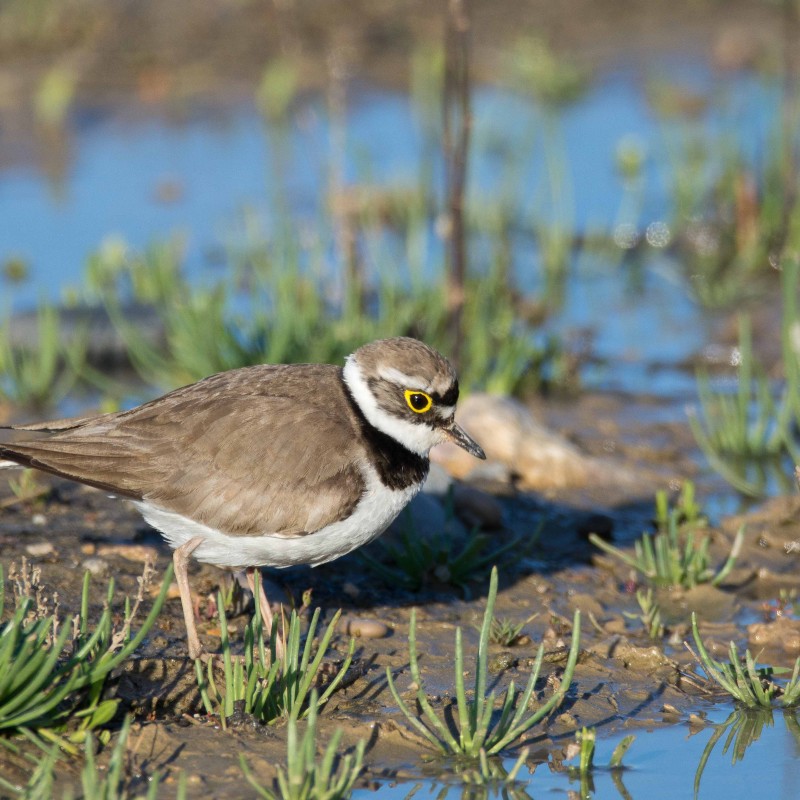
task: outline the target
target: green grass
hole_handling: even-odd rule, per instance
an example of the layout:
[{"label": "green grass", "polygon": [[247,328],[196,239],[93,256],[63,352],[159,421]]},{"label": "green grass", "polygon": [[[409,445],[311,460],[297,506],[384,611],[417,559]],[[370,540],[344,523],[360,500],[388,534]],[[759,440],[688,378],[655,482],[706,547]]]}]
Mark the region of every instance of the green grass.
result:
[{"label": "green grass", "polygon": [[786,708],[797,706],[800,702],[800,657],[796,661],[790,676],[785,683],[776,683],[775,676],[779,671],[767,666],[761,667],[757,666],[749,650],[745,651],[744,659],[740,657],[734,641],[730,643],[728,662],[721,662],[712,658],[705,647],[699,633],[696,613],[692,612],[692,633],[697,652],[696,657],[703,668],[708,681],[718,686],[734,699],[748,708],[770,708],[776,705]]},{"label": "green grass", "polygon": [[[127,747],[132,717],[126,716],[106,765],[101,768],[97,761],[97,746],[91,733],[87,734],[82,751],[84,763],[80,773],[80,791],[78,796],[83,800],[155,800],[159,797],[160,777],[157,773],[148,780],[139,775],[131,777],[128,773]],[[12,797],[18,797],[24,800],[53,800],[56,796],[56,774],[61,761],[58,745],[52,745],[41,759],[29,756],[27,760],[33,767],[26,785],[16,785],[0,776],[0,787]],[[175,800],[187,800],[186,774],[181,772]],[[75,796],[73,790],[69,788],[60,793],[61,800],[72,800]],[[148,783],[146,791],[137,791],[141,783]]]},{"label": "green grass", "polygon": [[77,334],[69,341],[65,341],[60,328],[58,311],[50,304],[41,304],[38,313],[36,341],[25,347],[12,345],[11,321],[7,320],[0,329],[0,398],[20,407],[40,409],[58,404],[76,384],[84,368],[87,343],[87,335]]},{"label": "green grass", "polygon": [[[266,239],[250,234],[253,240],[240,251],[229,249],[227,273],[203,286],[191,286],[183,275],[180,248],[166,243],[140,254],[99,251],[93,256],[89,284],[92,295],[101,297],[126,346],[131,361],[146,382],[170,389],[219,371],[257,363],[323,362],[338,363],[362,344],[373,339],[405,334],[416,336],[447,354],[455,347],[447,322],[444,281],[436,278],[425,284],[413,278],[407,282],[393,272],[378,273],[365,290],[369,298],[365,306],[348,283],[346,292],[336,303],[329,300],[336,292],[329,280],[300,265],[303,255],[297,242]],[[515,294],[492,274],[469,278],[463,324],[465,331],[482,330],[483,336],[464,336],[460,377],[464,387],[512,392],[525,386],[535,387],[558,378],[562,371],[560,349],[551,339],[542,344],[535,328],[519,316]],[[164,328],[164,343],[154,342],[125,317],[125,306],[132,301],[153,304]]]},{"label": "green grass", "polygon": [[773,476],[785,491],[791,487],[791,481],[786,477],[788,460],[800,461],[800,449],[797,438],[797,424],[800,417],[800,348],[797,343],[800,326],[796,297],[800,278],[800,262],[796,256],[786,256],[780,260],[782,295],[782,356],[783,380],[780,384],[768,378],[754,354],[750,319],[745,314],[739,317],[739,344],[736,353],[737,364],[736,389],[731,393],[714,389],[707,372],[698,371],[697,380],[699,408],[690,410],[689,422],[698,445],[713,468],[743,495],[763,496],[768,477]]},{"label": "green grass", "polygon": [[652,534],[646,533],[634,543],[633,555],[609,543],[593,532],[589,536],[590,542],[635,571],[649,584],[657,586],[676,586],[691,588],[699,584],[708,583],[715,586],[721,584],[733,569],[744,539],[744,525],[736,534],[726,561],[717,570],[712,567],[710,556],[710,535],[702,529],[702,524],[692,523],[680,524],[681,512],[674,508],[668,515],[666,527]]},{"label": "green grass", "polygon": [[[0,736],[11,736],[26,732],[41,741],[50,740],[68,752],[77,753],[76,744],[82,742],[90,731],[108,723],[117,710],[118,700],[104,698],[104,687],[111,672],[133,653],[151,628],[163,605],[172,576],[171,566],[167,569],[159,594],[146,618],[137,632],[133,635],[133,625],[148,586],[151,572],[147,567],[141,580],[139,592],[132,605],[126,597],[121,625],[114,625],[114,581],[110,580],[103,610],[96,626],[90,626],[88,615],[90,592],[89,572],[84,578],[80,612],[70,624],[61,620],[56,613],[46,613],[34,579],[30,579],[24,567],[18,581],[31,591],[23,594],[10,618],[0,626]],[[0,616],[3,612],[5,593],[0,569]]]},{"label": "green grass", "polygon": [[655,599],[652,587],[649,587],[646,591],[637,588],[636,597],[640,610],[640,614],[635,614],[624,612],[624,616],[630,619],[635,619],[640,621],[646,632],[649,637],[654,640],[659,640],[665,635],[665,627],[662,621],[660,607]]},{"label": "green grass", "polygon": [[[265,643],[265,635],[258,601],[255,613],[246,627],[244,638],[244,657],[234,658],[228,636],[226,615],[222,594],[218,593],[218,610],[221,639],[223,681],[220,687],[214,677],[214,663],[209,659],[204,670],[200,660],[195,661],[196,676],[206,713],[218,715],[224,728],[227,719],[233,715],[237,704],[241,704],[244,711],[263,723],[273,723],[291,717],[300,718],[325,704],[340,686],[351,663],[356,642],[351,638],[347,655],[335,675],[320,693],[315,692],[315,681],[319,680],[322,663],[334,633],[341,612],[337,612],[326,627],[318,632],[320,610],[316,609],[312,617],[304,641],[301,632],[301,619],[293,608],[287,625],[284,615],[274,618],[269,647]],[[283,641],[283,655],[277,656],[277,636]],[[260,579],[257,575],[257,590],[260,591]]]},{"label": "green grass", "polygon": [[655,497],[655,521],[658,529],[665,529],[669,526],[671,515],[676,514],[680,524],[686,524],[698,527],[707,524],[707,520],[696,498],[695,491],[695,484],[691,481],[687,480],[682,482],[680,491],[674,505],[670,505],[669,496],[666,490],[657,490]]},{"label": "green grass", "polygon": [[442,753],[478,758],[482,751],[491,756],[516,746],[527,731],[543,720],[560,704],[569,688],[579,652],[580,628],[580,614],[576,611],[573,623],[572,641],[566,666],[559,686],[547,700],[539,704],[535,691],[544,655],[544,646],[540,644],[534,664],[524,690],[519,695],[512,680],[502,699],[499,711],[495,707],[495,692],[487,693],[489,645],[489,636],[497,592],[498,574],[495,567],[491,574],[489,591],[474,667],[470,670],[475,676],[474,692],[469,698],[464,680],[465,670],[461,628],[456,628],[454,669],[456,700],[452,723],[440,719],[429,702],[419,667],[416,637],[416,612],[412,610],[409,634],[409,653],[411,678],[416,688],[415,700],[422,714],[414,713],[400,695],[390,669],[386,671],[388,685],[396,703],[416,732]]},{"label": "green grass", "polygon": [[622,798],[630,797],[622,782],[621,773],[624,769],[622,760],[636,737],[632,735],[625,736],[616,746],[606,767],[598,767],[595,763],[596,729],[584,727],[575,733],[575,746],[577,751],[573,756],[578,755],[578,765],[566,767],[566,771],[570,779],[580,782],[580,797],[592,797],[595,791],[593,780],[596,769],[603,769],[610,772],[613,783]]},{"label": "green grass", "polygon": [[512,647],[519,643],[523,636],[522,631],[525,625],[533,619],[536,615],[535,614],[520,622],[516,622],[508,618],[502,618],[492,617],[490,625],[489,636],[489,641],[502,647]]},{"label": "green grass", "polygon": [[249,785],[265,800],[344,800],[350,796],[354,785],[362,770],[366,742],[360,739],[353,753],[344,755],[340,754],[341,729],[337,729],[326,747],[320,760],[316,758],[317,712],[320,702],[316,690],[312,692],[305,732],[300,736],[298,732],[298,721],[296,713],[290,715],[287,726],[287,749],[286,766],[278,765],[273,789],[262,786],[251,772],[244,756],[240,754],[240,766]]}]

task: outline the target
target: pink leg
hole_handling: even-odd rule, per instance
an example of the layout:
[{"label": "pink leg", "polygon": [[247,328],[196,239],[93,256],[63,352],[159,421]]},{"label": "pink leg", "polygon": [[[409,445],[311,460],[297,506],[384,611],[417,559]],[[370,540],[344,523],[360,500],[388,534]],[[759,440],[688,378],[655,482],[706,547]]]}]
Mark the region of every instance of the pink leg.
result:
[{"label": "pink leg", "polygon": [[[261,590],[256,597],[255,573],[256,568],[249,566],[246,570],[246,578],[250,589],[254,597],[255,602],[259,603],[262,619],[269,637],[271,634],[273,622],[273,616],[271,608],[262,584]],[[276,654],[280,659],[283,655],[283,643],[279,632],[275,640],[276,649]]]},{"label": "pink leg", "polygon": [[194,537],[176,549],[173,554],[173,559],[176,579],[180,593],[187,636],[189,655],[190,659],[198,659],[203,653],[203,649],[200,643],[196,628],[188,578],[188,563],[193,552],[204,540],[200,537]]}]

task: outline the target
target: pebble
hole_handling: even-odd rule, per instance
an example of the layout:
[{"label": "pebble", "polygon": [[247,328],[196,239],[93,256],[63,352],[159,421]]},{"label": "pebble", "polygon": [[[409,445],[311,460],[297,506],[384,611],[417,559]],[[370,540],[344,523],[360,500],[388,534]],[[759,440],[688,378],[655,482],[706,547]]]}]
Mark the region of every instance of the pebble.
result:
[{"label": "pebble", "polygon": [[516,658],[510,653],[505,651],[498,654],[491,659],[488,664],[488,670],[490,674],[497,674],[515,667],[517,662]]},{"label": "pebble", "polygon": [[109,566],[108,562],[101,558],[97,557],[88,557],[82,563],[83,570],[87,571],[92,575],[96,577],[101,577],[106,575],[109,570]]},{"label": "pebble", "polygon": [[361,594],[360,590],[358,586],[352,582],[346,581],[342,586],[342,590],[344,594],[353,599],[357,598]]},{"label": "pebble", "polygon": [[55,553],[55,549],[51,542],[44,541],[42,542],[34,543],[26,546],[26,551],[28,555],[35,557],[41,557]]},{"label": "pebble", "polygon": [[155,561],[157,557],[158,551],[155,547],[143,545],[123,544],[104,544],[97,547],[96,552],[98,556],[120,556],[129,560],[143,563],[147,561]]},{"label": "pebble", "polygon": [[[168,588],[166,598],[168,600],[180,599],[180,591],[177,582],[173,581]],[[159,595],[161,588],[160,584],[150,587],[150,597],[154,598]]]},{"label": "pebble", "polygon": [[32,515],[31,520],[32,524],[39,526],[42,526],[46,524],[47,520],[46,516],[41,513],[36,513]]},{"label": "pebble", "polygon": [[345,617],[341,617],[338,624],[338,629],[345,634],[359,638],[374,639],[385,638],[390,634],[391,630],[388,625],[376,619]]}]

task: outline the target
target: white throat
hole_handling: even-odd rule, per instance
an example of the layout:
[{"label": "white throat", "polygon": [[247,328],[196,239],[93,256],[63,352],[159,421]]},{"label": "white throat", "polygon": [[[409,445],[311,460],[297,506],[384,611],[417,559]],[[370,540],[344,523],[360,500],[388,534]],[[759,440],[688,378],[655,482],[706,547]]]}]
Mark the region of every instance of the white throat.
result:
[{"label": "white throat", "polygon": [[344,379],[355,401],[369,423],[420,456],[427,457],[431,448],[443,440],[429,425],[409,422],[387,412],[380,408],[375,397],[371,391],[360,367],[355,358],[351,355],[346,360],[343,372]]}]

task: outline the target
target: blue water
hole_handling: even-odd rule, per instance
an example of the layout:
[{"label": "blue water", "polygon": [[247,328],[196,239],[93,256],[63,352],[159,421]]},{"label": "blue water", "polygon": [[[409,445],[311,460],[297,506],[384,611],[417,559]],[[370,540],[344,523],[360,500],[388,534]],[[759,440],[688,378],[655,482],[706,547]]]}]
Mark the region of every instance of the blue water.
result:
[{"label": "blue water", "polygon": [[[624,769],[617,773],[618,780],[631,800],[688,800],[693,797],[697,769],[714,732],[713,724],[696,731],[684,723],[650,730],[634,727],[605,738],[599,730],[592,776],[593,789],[582,795],[578,776],[571,777],[566,771],[554,771],[546,764],[541,764],[531,773],[523,768],[518,775],[517,787],[524,790],[532,798],[593,798],[600,800],[615,798],[625,800],[609,769],[605,768],[615,747],[624,736],[631,732],[636,738],[623,759]],[[759,737],[746,748],[742,757],[734,758],[733,740],[726,750],[728,727],[711,751],[699,781],[698,800],[761,798],[772,800],[794,800],[800,796],[800,742],[789,733],[788,724],[782,712],[774,712],[772,723],[764,726]],[[422,779],[392,785],[381,784],[376,794],[383,800],[405,800],[416,786],[415,799],[460,800],[503,797],[502,788],[494,787],[485,795],[476,787],[471,795],[463,785],[445,784]],[[720,705],[709,709],[709,719],[716,724],[723,723],[731,710],[730,706]],[[354,800],[369,800],[377,795],[370,790],[358,790],[353,795]],[[507,759],[506,766],[509,770],[513,765],[514,759]],[[578,763],[576,758],[566,766]]]},{"label": "blue water", "polygon": [[[269,223],[276,194],[285,200],[300,225],[313,230],[324,204],[332,153],[331,127],[320,100],[312,98],[295,109],[285,154],[252,105],[243,105],[213,114],[207,110],[178,123],[147,117],[74,110],[66,132],[70,154],[62,183],[56,187],[35,163],[14,164],[0,171],[0,262],[19,256],[31,265],[32,279],[19,287],[4,286],[0,310],[29,308],[42,299],[58,300],[67,286],[79,285],[86,258],[108,237],[119,237],[135,249],[179,233],[186,242],[188,270],[198,275],[207,268],[208,258],[239,224],[245,206]],[[626,221],[641,232],[649,223],[670,223],[670,167],[665,145],[685,124],[658,118],[647,101],[646,75],[621,66],[597,77],[587,94],[555,121],[522,94],[485,87],[474,92],[475,119],[470,184],[473,208],[492,203],[512,175],[520,224],[556,217],[577,234],[597,230],[609,234]],[[600,365],[587,371],[588,385],[675,396],[693,394],[694,379],[676,366],[701,348],[709,336],[709,316],[693,302],[677,265],[656,247],[648,250],[637,291],[619,258],[606,261],[575,259],[566,285],[563,308],[547,325],[562,336],[589,329]],[[362,88],[352,100],[344,127],[346,183],[363,181],[384,186],[417,186],[423,141],[418,116],[407,95]],[[686,87],[717,99],[702,126],[711,141],[724,130],[739,140],[742,150],[756,158],[767,146],[777,98],[776,87],[744,73],[722,81],[702,63],[673,61],[663,65],[660,75],[672,75]],[[620,141],[632,138],[645,156],[637,201],[625,196],[614,158]],[[521,237],[513,255],[518,285],[533,292],[543,287],[541,258],[530,238]],[[560,191],[554,194],[547,169],[554,164],[563,177]],[[159,186],[178,187],[170,202],[158,201]],[[432,243],[429,269],[438,268],[441,246]],[[486,268],[489,255],[476,248],[476,269]]]}]

